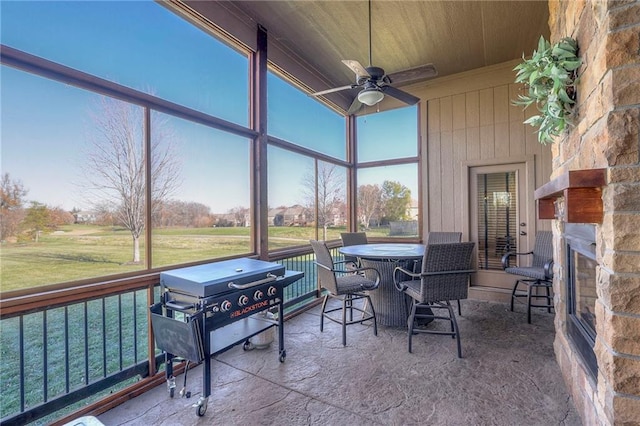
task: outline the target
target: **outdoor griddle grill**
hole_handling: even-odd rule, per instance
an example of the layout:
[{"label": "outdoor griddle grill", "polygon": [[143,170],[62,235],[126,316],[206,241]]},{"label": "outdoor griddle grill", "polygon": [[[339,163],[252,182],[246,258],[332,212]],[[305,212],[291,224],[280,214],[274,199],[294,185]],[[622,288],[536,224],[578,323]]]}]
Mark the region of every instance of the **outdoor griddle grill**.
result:
[{"label": "outdoor griddle grill", "polygon": [[[305,276],[302,272],[286,270],[283,265],[254,259],[244,258],[171,270],[160,274],[161,302],[150,307],[153,332],[157,347],[165,352],[167,385],[172,398],[175,386],[172,361],[175,356],[191,362],[204,362],[203,373],[203,392],[197,403],[193,405],[199,417],[205,414],[211,389],[211,357],[243,342],[245,351],[250,348],[250,338],[274,326],[278,326],[279,335],[279,362],[285,362],[283,318],[283,288]],[[267,310],[272,311],[277,310],[277,319],[273,320],[258,314]],[[187,371],[185,367],[185,386]]]}]

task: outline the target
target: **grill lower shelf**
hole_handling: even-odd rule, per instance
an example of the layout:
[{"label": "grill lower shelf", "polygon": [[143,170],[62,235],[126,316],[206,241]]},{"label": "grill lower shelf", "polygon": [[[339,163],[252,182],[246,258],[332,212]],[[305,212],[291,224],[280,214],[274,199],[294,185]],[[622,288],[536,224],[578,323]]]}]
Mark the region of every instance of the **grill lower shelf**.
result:
[{"label": "grill lower shelf", "polygon": [[253,317],[248,317],[214,330],[210,334],[210,355],[216,355],[225,351],[233,346],[245,341],[261,332],[277,325],[277,322],[265,318]]}]

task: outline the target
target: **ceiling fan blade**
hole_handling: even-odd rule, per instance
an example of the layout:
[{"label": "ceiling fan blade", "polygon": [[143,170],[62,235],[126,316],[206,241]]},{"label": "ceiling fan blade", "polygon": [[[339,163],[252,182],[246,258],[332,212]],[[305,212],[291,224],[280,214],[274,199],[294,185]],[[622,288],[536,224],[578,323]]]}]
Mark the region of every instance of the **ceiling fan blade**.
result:
[{"label": "ceiling fan blade", "polygon": [[357,60],[342,60],[343,63],[348,67],[355,73],[357,77],[368,78],[370,77],[369,73],[366,70]]},{"label": "ceiling fan blade", "polygon": [[353,101],[347,112],[348,115],[350,115],[354,114],[360,110],[360,109],[363,105],[364,104],[360,102],[357,96],[356,96]]},{"label": "ceiling fan blade", "polygon": [[390,86],[384,86],[380,88],[384,93],[389,95],[405,103],[410,105],[414,105],[418,103],[420,99],[408,93],[394,87]]},{"label": "ceiling fan blade", "polygon": [[391,83],[395,85],[404,84],[408,84],[435,77],[439,74],[433,64],[426,64],[420,66],[404,70],[389,74],[387,76]]},{"label": "ceiling fan blade", "polygon": [[357,85],[353,84],[349,85],[339,87],[317,92],[311,94],[311,96],[319,96],[335,92],[358,87]]}]

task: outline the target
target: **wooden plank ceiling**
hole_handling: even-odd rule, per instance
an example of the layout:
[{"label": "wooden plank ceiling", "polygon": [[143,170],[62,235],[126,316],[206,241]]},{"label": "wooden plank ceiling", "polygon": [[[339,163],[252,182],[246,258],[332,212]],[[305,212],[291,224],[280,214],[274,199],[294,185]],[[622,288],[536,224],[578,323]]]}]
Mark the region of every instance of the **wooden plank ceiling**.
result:
[{"label": "wooden plank ceiling", "polygon": [[[387,74],[430,63],[434,64],[440,77],[446,76],[519,58],[525,53],[529,55],[536,46],[540,35],[549,36],[547,1],[411,1],[371,0],[371,47],[372,65],[383,68]],[[267,29],[270,41],[269,48],[270,60],[293,76],[312,92],[350,84],[355,81],[354,73],[342,63],[343,58],[357,60],[365,67],[369,65],[368,1],[265,1],[226,1],[216,2],[186,1],[188,5],[206,18],[249,46],[255,43],[255,29],[258,24]],[[346,110],[359,90],[353,89],[326,96],[330,101]]]}]

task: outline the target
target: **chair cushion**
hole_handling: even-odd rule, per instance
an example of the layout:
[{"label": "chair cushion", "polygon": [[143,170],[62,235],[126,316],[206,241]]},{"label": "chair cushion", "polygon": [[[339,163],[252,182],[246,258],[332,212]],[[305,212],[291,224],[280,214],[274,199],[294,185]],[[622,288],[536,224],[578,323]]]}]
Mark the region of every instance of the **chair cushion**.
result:
[{"label": "chair cushion", "polygon": [[406,286],[405,293],[419,303],[432,303],[441,302],[449,300],[455,300],[466,299],[468,290],[466,286],[454,285],[450,285],[444,279],[440,284],[427,286],[423,289],[421,286],[421,280],[402,281],[398,284],[402,287]]},{"label": "chair cushion", "polygon": [[358,274],[349,274],[351,275],[346,275],[336,278],[337,282],[338,294],[342,294],[361,291],[377,289],[376,282],[368,279]]},{"label": "chair cushion", "polygon": [[549,279],[545,275],[544,268],[538,267],[510,267],[505,269],[505,272],[530,278],[544,280]]}]

